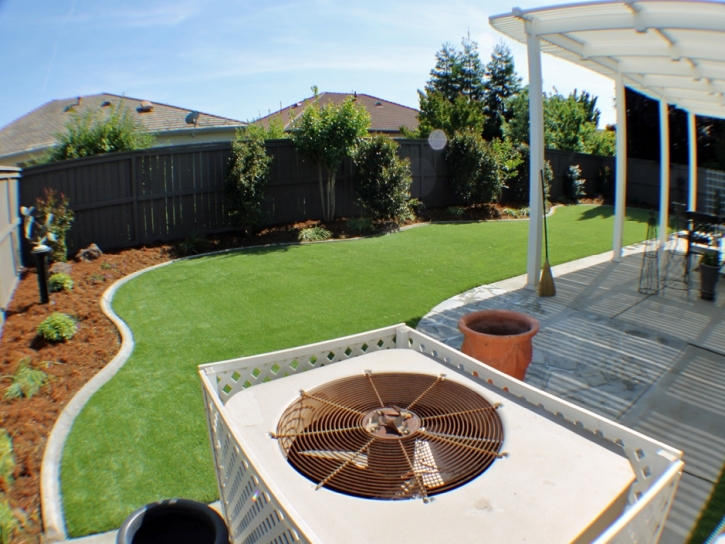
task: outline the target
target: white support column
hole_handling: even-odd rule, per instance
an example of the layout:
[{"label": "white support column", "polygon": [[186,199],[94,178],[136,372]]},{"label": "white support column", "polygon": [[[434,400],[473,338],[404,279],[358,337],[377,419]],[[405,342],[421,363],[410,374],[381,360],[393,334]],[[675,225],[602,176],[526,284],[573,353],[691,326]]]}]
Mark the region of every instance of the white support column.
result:
[{"label": "white support column", "polygon": [[543,199],[540,173],[543,169],[544,161],[544,139],[542,81],[541,60],[541,49],[539,37],[531,34],[526,22],[529,78],[530,145],[530,214],[527,268],[527,288],[537,289],[540,279],[542,241]]},{"label": "white support column", "polygon": [[688,211],[696,211],[697,207],[697,188],[698,184],[697,159],[697,144],[696,117],[694,113],[688,111],[688,132],[689,154],[689,180],[688,203]]},{"label": "white support column", "polygon": [[615,214],[613,240],[613,261],[618,262],[622,261],[623,231],[626,209],[627,165],[627,136],[625,90],[622,75],[618,74],[615,81],[616,119],[616,153],[615,194]]},{"label": "white support column", "polygon": [[670,152],[668,106],[666,101],[660,99],[659,106],[660,134],[660,212],[659,216],[660,258],[660,265],[663,265],[662,253],[668,238],[668,221],[669,205],[670,183]]}]

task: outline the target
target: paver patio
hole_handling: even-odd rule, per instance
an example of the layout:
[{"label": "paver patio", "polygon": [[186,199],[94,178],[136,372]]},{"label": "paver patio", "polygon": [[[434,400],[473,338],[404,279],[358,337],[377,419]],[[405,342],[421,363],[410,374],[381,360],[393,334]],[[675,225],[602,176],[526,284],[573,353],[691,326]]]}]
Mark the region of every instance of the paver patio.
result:
[{"label": "paver patio", "polygon": [[457,328],[457,321],[465,313],[485,309],[505,308],[524,312],[537,318],[542,326],[534,341],[534,357],[526,376],[526,382],[684,451],[685,469],[661,542],[680,543],[686,540],[725,463],[725,295],[725,281],[720,281],[716,303],[699,300],[698,273],[693,274],[694,284],[690,291],[669,289],[657,295],[646,296],[638,292],[642,247],[628,247],[622,263],[611,262],[609,253],[553,267],[558,295],[552,298],[540,298],[536,292],[525,289],[526,280],[523,276],[476,288],[456,296],[437,306],[419,322],[417,329],[459,349],[463,339]]}]

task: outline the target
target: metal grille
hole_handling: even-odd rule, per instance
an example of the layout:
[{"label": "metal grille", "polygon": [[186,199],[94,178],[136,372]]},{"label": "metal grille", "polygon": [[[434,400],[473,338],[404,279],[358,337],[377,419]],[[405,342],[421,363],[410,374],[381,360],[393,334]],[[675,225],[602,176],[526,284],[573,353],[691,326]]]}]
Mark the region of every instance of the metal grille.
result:
[{"label": "metal grille", "polygon": [[502,455],[503,427],[494,405],[464,386],[440,376],[399,373],[366,374],[333,381],[305,393],[285,411],[272,437],[278,440],[285,455],[293,467],[320,487],[363,498],[391,500],[421,498],[427,503],[430,496],[453,489],[477,477]]}]

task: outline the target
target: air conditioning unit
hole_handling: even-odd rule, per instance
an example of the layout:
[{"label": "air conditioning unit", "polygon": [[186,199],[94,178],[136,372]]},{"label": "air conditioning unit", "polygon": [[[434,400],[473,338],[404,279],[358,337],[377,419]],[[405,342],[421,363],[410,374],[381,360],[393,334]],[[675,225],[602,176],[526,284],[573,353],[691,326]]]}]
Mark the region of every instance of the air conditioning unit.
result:
[{"label": "air conditioning unit", "polygon": [[402,324],[344,338],[273,353],[200,366],[208,424],[223,513],[235,543],[286,543],[453,542],[457,540],[540,543],[577,542],[657,542],[684,466],[679,451],[509,377]]}]

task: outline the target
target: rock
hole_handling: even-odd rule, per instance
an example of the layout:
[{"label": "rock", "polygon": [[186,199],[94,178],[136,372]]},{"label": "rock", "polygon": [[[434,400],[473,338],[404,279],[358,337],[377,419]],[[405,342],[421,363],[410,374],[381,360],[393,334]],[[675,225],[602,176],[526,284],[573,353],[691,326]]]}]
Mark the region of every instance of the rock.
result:
[{"label": "rock", "polygon": [[72,263],[62,262],[54,262],[49,269],[49,274],[52,275],[52,274],[61,273],[69,275],[71,274],[72,267]]},{"label": "rock", "polygon": [[100,257],[103,253],[99,247],[95,244],[91,244],[86,248],[79,251],[75,256],[75,260],[79,262],[84,261],[91,261],[96,259]]}]

